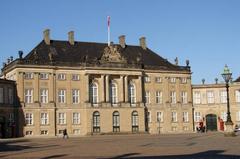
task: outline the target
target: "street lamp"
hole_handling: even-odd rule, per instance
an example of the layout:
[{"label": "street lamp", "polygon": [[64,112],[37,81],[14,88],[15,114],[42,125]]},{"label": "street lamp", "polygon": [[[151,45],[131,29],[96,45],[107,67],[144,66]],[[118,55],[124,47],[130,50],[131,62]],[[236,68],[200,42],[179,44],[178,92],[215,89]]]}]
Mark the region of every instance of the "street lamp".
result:
[{"label": "street lamp", "polygon": [[230,70],[227,65],[225,65],[224,70],[222,74],[222,76],[226,83],[227,99],[227,121],[225,122],[226,130],[225,136],[232,136],[234,135],[233,124],[233,123],[231,119],[230,109],[229,98],[229,82],[231,79],[232,74]]}]

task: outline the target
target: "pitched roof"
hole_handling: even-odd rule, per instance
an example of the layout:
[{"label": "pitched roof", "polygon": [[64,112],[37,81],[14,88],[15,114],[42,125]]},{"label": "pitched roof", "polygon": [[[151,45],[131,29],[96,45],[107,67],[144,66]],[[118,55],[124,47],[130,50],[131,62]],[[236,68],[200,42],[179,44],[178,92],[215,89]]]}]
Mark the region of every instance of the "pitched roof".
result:
[{"label": "pitched roof", "polygon": [[233,82],[240,82],[240,77],[239,77]]},{"label": "pitched roof", "polygon": [[[30,53],[23,58],[24,60],[29,61],[37,61],[42,64],[49,64],[51,61],[48,53],[52,53],[55,64],[59,64],[63,66],[67,65],[74,66],[80,65],[81,63],[94,64],[99,64],[99,61],[104,53],[104,49],[109,46],[105,43],[83,42],[75,42],[73,46],[67,41],[51,40],[50,46],[46,44],[42,40]],[[148,48],[144,49],[140,46],[126,45],[126,47],[124,48],[117,44],[112,44],[119,49],[119,52],[124,59],[126,59],[127,65],[133,64],[140,65],[145,68],[158,69],[170,70],[181,71],[190,71],[190,67],[186,66],[177,66],[172,64]]]}]

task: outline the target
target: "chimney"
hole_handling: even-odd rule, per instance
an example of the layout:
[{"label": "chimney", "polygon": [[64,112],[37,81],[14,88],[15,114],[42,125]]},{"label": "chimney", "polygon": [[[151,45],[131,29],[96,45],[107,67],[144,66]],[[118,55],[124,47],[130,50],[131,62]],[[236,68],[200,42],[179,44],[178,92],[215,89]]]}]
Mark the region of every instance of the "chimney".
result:
[{"label": "chimney", "polygon": [[74,45],[74,31],[69,31],[68,34],[68,40],[71,45]]},{"label": "chimney", "polygon": [[24,52],[20,50],[19,52],[18,50],[19,58],[22,59],[23,53]]},{"label": "chimney", "polygon": [[125,48],[126,43],[125,42],[125,35],[121,35],[120,37],[119,35],[119,43],[122,48]]},{"label": "chimney", "polygon": [[147,49],[146,42],[146,38],[145,37],[142,37],[138,40],[140,41],[140,45],[145,51]]},{"label": "chimney", "polygon": [[48,29],[44,30],[43,34],[45,43],[48,45],[50,45],[50,31],[51,30]]}]

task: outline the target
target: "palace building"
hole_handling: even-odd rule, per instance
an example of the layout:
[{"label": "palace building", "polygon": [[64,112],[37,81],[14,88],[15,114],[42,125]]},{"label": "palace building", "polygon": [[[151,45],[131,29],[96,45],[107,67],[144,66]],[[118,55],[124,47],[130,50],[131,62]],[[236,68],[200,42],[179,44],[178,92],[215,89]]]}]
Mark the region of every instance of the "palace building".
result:
[{"label": "palace building", "polygon": [[[218,83],[217,80],[215,84],[204,84],[194,85],[192,86],[193,92],[193,100],[194,114],[194,118],[195,128],[197,127],[199,122],[203,122],[206,127],[207,131],[223,131],[226,129],[225,126],[225,122],[227,119],[227,98],[226,85],[223,83]],[[230,83],[229,88],[229,98],[230,108],[231,118],[234,125],[240,127],[240,78],[235,81]]]},{"label": "palace building", "polygon": [[68,41],[50,40],[50,32],[48,29],[44,31],[44,39],[23,58],[23,51],[19,51],[19,58],[12,60],[5,64],[2,70],[3,76],[8,79],[16,81],[17,93],[21,107],[22,117],[18,124],[23,136],[60,136],[65,128],[70,136],[79,136],[95,134],[136,133],[148,133],[152,134],[165,133],[184,133],[193,131],[193,111],[191,81],[191,72],[188,59],[185,66],[179,66],[177,60],[175,64],[169,62],[148,48],[144,37],[140,38],[140,42],[139,46],[128,45],[125,41],[125,36],[119,36],[119,44],[111,44],[88,42],[79,42],[74,40],[74,31],[68,32]]}]

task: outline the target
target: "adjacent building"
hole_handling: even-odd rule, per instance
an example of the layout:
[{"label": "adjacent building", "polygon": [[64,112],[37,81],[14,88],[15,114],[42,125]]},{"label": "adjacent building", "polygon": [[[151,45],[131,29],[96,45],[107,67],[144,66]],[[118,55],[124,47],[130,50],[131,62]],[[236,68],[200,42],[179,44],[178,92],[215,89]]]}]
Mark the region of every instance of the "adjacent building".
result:
[{"label": "adjacent building", "polygon": [[69,135],[79,136],[93,134],[132,133],[149,133],[153,134],[164,133],[184,133],[193,131],[193,120],[191,78],[191,72],[188,60],[185,66],[178,66],[177,59],[175,65],[169,62],[148,48],[144,37],[140,38],[140,42],[139,46],[128,45],[125,41],[125,36],[119,36],[119,44],[112,44],[108,45],[104,43],[80,42],[74,40],[74,31],[68,32],[68,41],[50,40],[50,30],[44,30],[44,40],[39,43],[33,50],[24,57],[20,50],[18,59],[12,60],[5,64],[2,70],[5,78],[16,81],[17,88],[17,92],[23,116],[19,116],[19,129],[22,130],[24,136],[54,136],[61,135],[64,129],[67,129]]},{"label": "adjacent building", "polygon": [[19,113],[19,107],[16,95],[16,92],[15,81],[0,79],[0,138],[3,138],[14,137],[18,136],[19,131],[18,125],[15,123],[18,121]]},{"label": "adjacent building", "polygon": [[[214,84],[206,84],[194,85],[192,86],[193,92],[193,101],[194,113],[194,117],[195,129],[198,125],[198,123],[202,121],[206,127],[208,131],[223,131],[225,130],[225,126],[224,122],[226,121],[227,117],[227,98],[226,85],[223,83],[216,83]],[[234,126],[237,125],[240,127],[240,81],[239,79],[235,81],[230,83],[229,91],[230,109],[232,120],[234,124]]]}]

